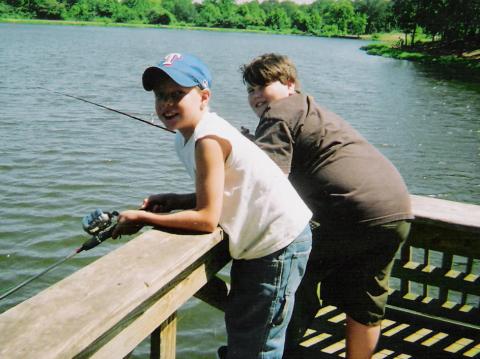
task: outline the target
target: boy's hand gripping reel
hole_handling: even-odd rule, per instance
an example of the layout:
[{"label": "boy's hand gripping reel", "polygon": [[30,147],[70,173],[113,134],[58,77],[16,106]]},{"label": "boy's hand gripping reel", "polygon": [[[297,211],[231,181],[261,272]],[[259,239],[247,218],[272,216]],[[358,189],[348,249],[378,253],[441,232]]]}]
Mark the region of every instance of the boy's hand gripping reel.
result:
[{"label": "boy's hand gripping reel", "polygon": [[77,253],[86,250],[93,248],[107,239],[111,237],[114,229],[117,223],[117,219],[119,214],[117,211],[109,212],[104,212],[100,209],[96,209],[96,210],[86,216],[82,219],[82,223],[83,229],[89,234],[93,236],[83,244],[77,251]]}]

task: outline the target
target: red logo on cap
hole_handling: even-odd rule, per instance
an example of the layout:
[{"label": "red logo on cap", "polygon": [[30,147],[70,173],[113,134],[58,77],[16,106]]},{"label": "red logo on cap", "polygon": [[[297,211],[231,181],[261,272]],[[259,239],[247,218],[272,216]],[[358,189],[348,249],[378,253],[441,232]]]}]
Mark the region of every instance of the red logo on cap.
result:
[{"label": "red logo on cap", "polygon": [[169,66],[173,65],[174,62],[181,59],[182,57],[183,56],[179,53],[171,53],[171,54],[166,55],[163,64],[165,66]]}]

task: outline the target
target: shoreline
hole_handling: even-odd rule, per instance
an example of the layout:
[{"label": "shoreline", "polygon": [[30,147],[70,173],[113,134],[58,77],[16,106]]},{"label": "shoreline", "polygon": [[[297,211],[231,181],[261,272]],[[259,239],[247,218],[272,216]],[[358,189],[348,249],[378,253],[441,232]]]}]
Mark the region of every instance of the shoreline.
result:
[{"label": "shoreline", "polygon": [[300,33],[297,31],[280,31],[250,28],[245,29],[231,28],[204,27],[189,25],[167,25],[136,23],[116,23],[108,20],[102,21],[53,20],[14,18],[0,18],[0,23],[42,25],[75,26],[118,27],[143,28],[181,30],[226,32],[252,33],[274,35],[284,35],[317,37],[361,40],[368,41],[372,41],[372,43],[359,48],[370,55],[387,57],[397,59],[437,65],[451,68],[464,70],[473,72],[480,83],[480,49],[476,49],[472,51],[459,52],[455,49],[442,53],[436,53],[435,48],[417,44],[413,47],[404,46],[400,48],[397,44],[402,34],[398,33],[392,33],[365,35],[322,36]]},{"label": "shoreline", "polygon": [[455,46],[437,41],[431,41],[427,39],[422,39],[413,46],[409,46],[403,45],[403,37],[398,33],[387,33],[380,34],[374,38],[372,43],[361,47],[360,49],[371,55],[410,61],[441,66],[452,69],[464,70],[472,73],[477,77],[477,81],[480,82],[480,50],[479,46],[473,43],[463,43],[461,48],[459,44]]},{"label": "shoreline", "polygon": [[457,49],[447,49],[443,51],[438,51],[438,47],[432,46],[426,46],[423,44],[416,45],[413,47],[400,47],[393,44],[382,42],[378,42],[361,47],[360,49],[371,55],[391,58],[441,66],[470,72],[477,77],[477,81],[480,82],[480,49],[469,51],[460,51]]},{"label": "shoreline", "polygon": [[151,24],[139,23],[116,23],[108,20],[102,21],[90,21],[68,20],[55,20],[35,19],[13,18],[0,18],[0,23],[20,24],[43,25],[76,26],[87,26],[110,27],[121,27],[142,28],[173,29],[203,31],[229,32],[252,33],[275,35],[281,35],[304,36],[313,37],[336,38],[349,39],[368,40],[366,41],[372,40],[372,35],[342,35],[322,36],[303,33],[294,30],[286,31],[276,31],[271,29],[253,28],[244,28],[246,29],[234,28],[204,27],[184,24],[170,25]]}]

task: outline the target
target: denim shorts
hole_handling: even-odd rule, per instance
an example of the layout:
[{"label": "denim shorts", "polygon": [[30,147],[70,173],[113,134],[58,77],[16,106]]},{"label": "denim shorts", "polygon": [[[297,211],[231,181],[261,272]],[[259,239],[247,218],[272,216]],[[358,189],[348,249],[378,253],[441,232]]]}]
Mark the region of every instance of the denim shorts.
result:
[{"label": "denim shorts", "polygon": [[305,272],[306,267],[311,248],[312,234],[308,225],[299,236],[288,246],[267,256],[251,260],[233,260],[231,270],[231,290],[229,294],[225,317],[228,340],[228,359],[281,359],[283,354],[286,330],[293,310],[295,293]]}]

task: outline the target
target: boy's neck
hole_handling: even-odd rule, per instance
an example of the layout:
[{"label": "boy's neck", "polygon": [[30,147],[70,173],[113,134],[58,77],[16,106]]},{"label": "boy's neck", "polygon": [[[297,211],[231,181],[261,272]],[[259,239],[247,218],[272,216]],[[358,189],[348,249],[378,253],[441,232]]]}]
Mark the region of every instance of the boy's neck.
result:
[{"label": "boy's neck", "polygon": [[200,115],[197,119],[192,122],[192,125],[185,128],[179,129],[179,131],[183,137],[184,138],[184,142],[187,143],[193,134],[196,128],[200,122],[205,116],[205,115],[209,113],[209,107],[207,107],[201,111]]}]

